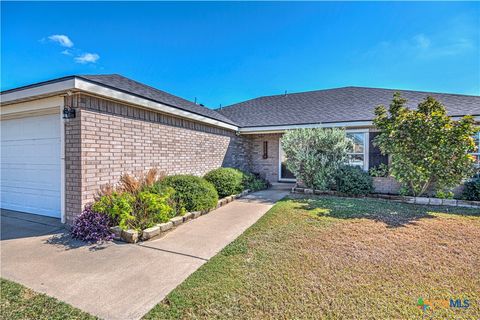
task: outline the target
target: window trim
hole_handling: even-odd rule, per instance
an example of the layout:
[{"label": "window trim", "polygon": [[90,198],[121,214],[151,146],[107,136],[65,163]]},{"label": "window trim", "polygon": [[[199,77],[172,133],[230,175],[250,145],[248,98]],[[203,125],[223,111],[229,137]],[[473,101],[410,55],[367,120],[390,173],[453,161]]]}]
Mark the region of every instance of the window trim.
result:
[{"label": "window trim", "polygon": [[[364,161],[363,168],[361,168],[365,171],[368,171],[369,167],[369,143],[370,139],[369,134],[369,130],[367,129],[347,129],[345,130],[346,134],[351,133],[363,133],[364,135],[364,146],[363,150]],[[359,153],[348,153],[351,154],[361,154]]]}]

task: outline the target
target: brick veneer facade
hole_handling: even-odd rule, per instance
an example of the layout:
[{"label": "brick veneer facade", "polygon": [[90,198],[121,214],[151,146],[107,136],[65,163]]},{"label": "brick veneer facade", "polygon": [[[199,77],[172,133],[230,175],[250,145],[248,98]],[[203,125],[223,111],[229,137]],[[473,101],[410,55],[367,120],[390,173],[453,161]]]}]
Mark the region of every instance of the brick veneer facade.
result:
[{"label": "brick veneer facade", "polygon": [[248,170],[249,162],[247,158],[249,147],[248,138],[237,136],[234,131],[219,128],[108,100],[83,94],[77,94],[65,98],[65,105],[77,109],[76,119],[68,120],[65,127],[66,199],[66,220],[70,225],[75,217],[79,214],[85,204],[92,201],[95,194],[101,185],[109,183],[116,183],[123,173],[139,173],[155,167],[166,174],[174,174],[179,173],[201,175],[219,166],[229,166]]},{"label": "brick veneer facade", "polygon": [[[373,179],[374,193],[396,195],[400,194],[401,184],[392,177],[374,177]],[[464,189],[464,185],[462,184],[452,189],[452,191],[456,198],[461,198]],[[432,189],[426,194],[434,195],[434,191]]]},{"label": "brick veneer facade", "polygon": [[[279,166],[279,143],[281,134],[256,134],[254,135],[248,135],[249,142],[248,163],[250,171],[258,173],[270,182],[277,182],[279,178],[278,176]],[[268,156],[265,160],[263,157],[263,142],[267,141]]]},{"label": "brick veneer facade", "polygon": [[400,188],[401,190],[401,185],[392,177],[373,177],[373,181],[374,191],[375,193],[386,194],[390,194],[395,195],[399,194]]}]

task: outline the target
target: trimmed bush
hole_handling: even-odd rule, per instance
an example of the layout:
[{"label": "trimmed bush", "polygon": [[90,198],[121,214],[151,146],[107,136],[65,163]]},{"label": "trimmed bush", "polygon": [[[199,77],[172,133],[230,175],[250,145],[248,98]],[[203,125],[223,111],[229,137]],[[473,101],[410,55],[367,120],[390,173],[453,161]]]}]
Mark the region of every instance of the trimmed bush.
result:
[{"label": "trimmed bush", "polygon": [[113,233],[109,229],[112,225],[110,218],[106,215],[93,211],[90,205],[87,205],[81,215],[76,218],[72,227],[71,233],[73,238],[88,242],[95,242],[108,241],[113,239]]},{"label": "trimmed bush", "polygon": [[369,171],[370,176],[375,177],[388,177],[389,175],[389,170],[388,165],[387,165],[383,163],[375,167],[370,168]]},{"label": "trimmed bush", "polygon": [[214,186],[217,191],[220,198],[232,195],[237,194],[243,191],[243,179],[244,175],[242,171],[232,168],[220,168],[210,171],[203,177]]},{"label": "trimmed bush", "polygon": [[329,189],[335,182],[335,176],[336,172],[348,159],[348,153],[353,147],[352,141],[347,137],[344,129],[334,128],[308,128],[304,129],[287,130],[281,139],[281,144],[286,156],[286,164],[288,169],[309,188],[324,190]]},{"label": "trimmed bush", "polygon": [[257,191],[265,189],[267,189],[270,185],[268,181],[260,177],[260,175],[246,172],[243,172],[243,182],[242,180],[243,190],[248,189],[253,192],[253,191]]},{"label": "trimmed bush", "polygon": [[339,168],[336,175],[336,190],[347,195],[357,196],[369,194],[373,191],[373,182],[371,178],[368,173],[364,172],[361,168],[352,166],[345,165]]},{"label": "trimmed bush", "polygon": [[143,191],[137,194],[134,211],[135,215],[135,223],[141,230],[154,226],[155,224],[167,222],[170,218],[174,217],[174,210],[169,204],[169,200],[174,193],[173,188],[169,188],[163,191],[165,192],[159,194],[146,191]]},{"label": "trimmed bush", "polygon": [[167,199],[167,203],[172,209],[172,211],[170,215],[172,217],[179,216],[183,216],[186,212],[185,208],[180,205],[176,200],[174,195],[176,191],[171,187],[169,187],[158,182],[151,186],[145,187],[144,186],[143,191],[147,191],[156,194],[163,194],[167,193],[171,196]]},{"label": "trimmed bush", "polygon": [[175,192],[170,188],[165,190],[162,194],[152,193],[147,191],[143,191],[133,194],[126,192],[121,193],[115,192],[102,196],[93,204],[92,209],[97,212],[105,215],[109,217],[113,223],[118,224],[123,231],[129,229],[142,230],[154,226],[155,224],[165,222],[175,215],[175,212],[169,204],[169,200]]},{"label": "trimmed bush", "polygon": [[169,176],[158,182],[156,182],[162,186],[167,186],[172,188],[176,191],[172,196],[178,207],[184,207],[188,212],[206,210],[216,207],[218,200],[218,194],[214,186],[205,179],[191,175],[175,175],[173,176]]},{"label": "trimmed bush", "polygon": [[480,201],[480,178],[476,178],[469,181],[468,181],[464,184],[463,197],[463,198],[467,200]]},{"label": "trimmed bush", "polygon": [[133,210],[135,199],[133,195],[127,192],[120,193],[114,191],[110,194],[107,194],[102,196],[97,199],[92,206],[92,210],[94,211],[108,216],[114,224],[118,224],[124,230],[128,229],[131,224],[135,219],[133,215]]}]

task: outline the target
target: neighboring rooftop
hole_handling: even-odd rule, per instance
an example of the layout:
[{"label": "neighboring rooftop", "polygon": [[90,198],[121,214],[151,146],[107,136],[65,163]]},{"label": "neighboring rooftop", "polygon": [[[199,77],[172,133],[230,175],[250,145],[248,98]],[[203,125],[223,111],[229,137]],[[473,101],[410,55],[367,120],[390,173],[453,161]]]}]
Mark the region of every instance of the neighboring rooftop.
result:
[{"label": "neighboring rooftop", "polygon": [[375,107],[382,104],[388,107],[392,99],[394,92],[400,92],[402,96],[407,99],[407,107],[416,108],[419,103],[428,96],[432,96],[446,106],[450,116],[480,115],[480,96],[475,96],[402,90],[356,87],[339,88],[260,97],[229,106],[216,111],[236,122],[240,127],[289,125],[359,121],[369,121],[373,119]]}]

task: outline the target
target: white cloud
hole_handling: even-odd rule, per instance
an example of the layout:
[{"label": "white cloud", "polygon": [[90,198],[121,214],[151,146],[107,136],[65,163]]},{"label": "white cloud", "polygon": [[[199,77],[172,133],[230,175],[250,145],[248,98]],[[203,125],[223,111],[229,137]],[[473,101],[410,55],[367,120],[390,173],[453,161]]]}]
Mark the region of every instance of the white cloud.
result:
[{"label": "white cloud", "polygon": [[450,37],[434,35],[428,36],[424,34],[418,34],[408,38],[395,41],[384,41],[380,42],[364,53],[364,57],[372,58],[385,57],[403,58],[408,57],[412,58],[429,59],[448,56],[456,56],[470,51],[475,48],[475,43],[470,37]]},{"label": "white cloud", "polygon": [[83,64],[90,63],[95,63],[100,57],[98,54],[94,53],[84,53],[74,58],[75,62]]},{"label": "white cloud", "polygon": [[72,54],[72,52],[68,49],[64,49],[66,50],[61,51],[62,54],[71,56]]},{"label": "white cloud", "polygon": [[74,44],[73,43],[68,36],[64,35],[51,35],[47,38],[54,42],[56,42],[60,44],[61,46],[69,48],[73,47]]},{"label": "white cloud", "polygon": [[459,15],[448,21],[444,21],[444,28],[438,31],[428,33],[418,32],[402,38],[390,39],[386,39],[375,44],[363,54],[363,58],[376,59],[382,58],[394,61],[400,59],[416,59],[424,61],[468,54],[479,50],[479,46],[478,41],[474,40],[479,38],[478,24],[472,15]]},{"label": "white cloud", "polygon": [[413,42],[416,44],[417,48],[424,50],[428,49],[430,46],[431,42],[429,38],[423,34],[418,34],[413,37]]}]

